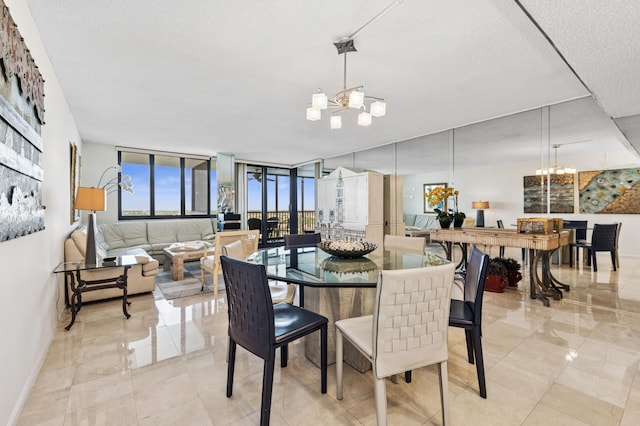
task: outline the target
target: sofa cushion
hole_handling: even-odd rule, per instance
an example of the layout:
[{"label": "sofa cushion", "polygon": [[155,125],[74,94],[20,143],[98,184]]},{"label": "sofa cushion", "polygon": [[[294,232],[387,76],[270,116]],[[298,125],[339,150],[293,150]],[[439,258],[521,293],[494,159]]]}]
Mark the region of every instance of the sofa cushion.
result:
[{"label": "sofa cushion", "polygon": [[124,222],[108,223],[99,225],[99,244],[104,244],[104,248],[111,254],[112,250],[119,248],[141,246],[148,245],[147,236],[147,228],[146,223],[142,221],[138,222]]},{"label": "sofa cushion", "polygon": [[435,220],[435,216],[433,215],[417,215],[414,224],[415,227],[424,230],[428,229],[431,227]]},{"label": "sofa cushion", "polygon": [[403,217],[404,222],[406,227],[411,227],[415,226],[415,222],[416,216],[415,214],[404,214]]},{"label": "sofa cushion", "polygon": [[70,237],[75,244],[78,250],[82,255],[84,257],[86,253],[86,238],[87,240],[86,228],[79,228],[72,232]]},{"label": "sofa cushion", "polygon": [[154,250],[156,244],[164,244],[168,243],[201,240],[206,236],[210,236],[214,232],[211,220],[206,218],[200,219],[178,220],[167,220],[147,221],[148,241]]}]

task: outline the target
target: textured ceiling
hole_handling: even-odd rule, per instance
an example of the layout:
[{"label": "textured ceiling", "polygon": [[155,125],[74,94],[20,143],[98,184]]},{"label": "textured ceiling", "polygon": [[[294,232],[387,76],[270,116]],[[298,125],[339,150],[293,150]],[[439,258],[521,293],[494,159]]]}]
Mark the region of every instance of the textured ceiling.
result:
[{"label": "textured ceiling", "polygon": [[610,116],[617,118],[640,114],[640,32],[638,27],[640,23],[640,1],[630,0],[570,0],[556,1],[534,0],[521,0],[522,3],[597,99]]},{"label": "textured ceiling", "polygon": [[[332,43],[350,34],[390,4],[391,0],[312,1],[286,0],[258,1],[154,0],[27,0],[84,141],[124,146],[210,155],[220,152],[234,153],[239,160],[292,165],[410,139],[590,94],[518,5],[513,0],[461,0],[445,2],[405,0],[354,37],[358,52],[348,55],[348,86],[363,85],[366,93],[387,99],[387,114],[365,129],[355,125],[356,115],[346,116],[341,130],[330,131],[327,116],[316,122],[305,121],[305,110],[312,94],[319,86],[330,96],[342,88],[342,60]],[[588,32],[589,26],[564,17],[587,13],[580,2],[524,2],[548,33],[558,37],[557,44],[567,59],[576,58],[576,71],[609,68],[637,66],[638,56],[618,65],[601,56],[620,35],[622,29],[612,28],[605,15],[593,31],[617,37],[600,41],[592,59],[586,53],[596,42],[572,38],[572,27],[564,29],[565,22]],[[633,106],[633,93],[604,82],[604,70],[581,76],[609,112],[626,113]],[[609,70],[609,74],[631,79],[631,70]],[[615,8],[601,7],[591,12],[615,12]],[[488,139],[487,144],[505,142]]]}]

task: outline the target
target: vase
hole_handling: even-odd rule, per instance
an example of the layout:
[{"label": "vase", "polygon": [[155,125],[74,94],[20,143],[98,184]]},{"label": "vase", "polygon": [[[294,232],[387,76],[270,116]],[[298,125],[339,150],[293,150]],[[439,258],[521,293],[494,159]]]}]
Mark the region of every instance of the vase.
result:
[{"label": "vase", "polygon": [[456,228],[461,228],[464,222],[464,218],[455,218],[453,224],[455,229]]},{"label": "vase", "polygon": [[451,226],[452,220],[452,218],[446,217],[444,218],[439,218],[439,223],[442,229],[447,229]]}]

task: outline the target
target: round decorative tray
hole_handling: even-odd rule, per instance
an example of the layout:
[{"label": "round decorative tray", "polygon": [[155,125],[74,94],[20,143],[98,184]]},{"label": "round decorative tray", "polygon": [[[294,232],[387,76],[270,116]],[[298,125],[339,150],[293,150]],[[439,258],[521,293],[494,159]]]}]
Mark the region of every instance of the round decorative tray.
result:
[{"label": "round decorative tray", "polygon": [[355,241],[344,241],[336,240],[338,241],[326,240],[328,241],[323,241],[317,244],[318,247],[325,252],[331,255],[342,258],[354,258],[361,257],[375,250],[378,246],[374,243]]}]

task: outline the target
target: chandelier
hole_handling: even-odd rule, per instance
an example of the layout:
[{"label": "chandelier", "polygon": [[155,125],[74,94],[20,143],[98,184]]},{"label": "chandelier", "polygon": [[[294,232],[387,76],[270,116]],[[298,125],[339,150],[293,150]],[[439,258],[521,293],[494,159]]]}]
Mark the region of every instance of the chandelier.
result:
[{"label": "chandelier", "polygon": [[306,118],[310,121],[316,121],[321,119],[321,110],[332,109],[330,124],[331,129],[340,129],[342,126],[342,113],[351,109],[362,110],[358,115],[357,123],[361,126],[369,126],[372,122],[372,117],[380,117],[386,115],[386,104],[382,98],[366,95],[363,90],[363,85],[359,86],[347,88],[347,53],[356,51],[353,39],[348,39],[335,43],[339,55],[344,54],[343,89],[336,93],[334,97],[330,100],[319,88],[317,93],[313,94],[311,105],[306,111]]},{"label": "chandelier", "polygon": [[554,150],[554,166],[547,168],[540,168],[536,170],[536,175],[543,175],[554,174],[558,175],[563,174],[574,174],[578,171],[572,167],[563,167],[557,165],[557,151],[561,144],[555,144],[551,146]]}]

